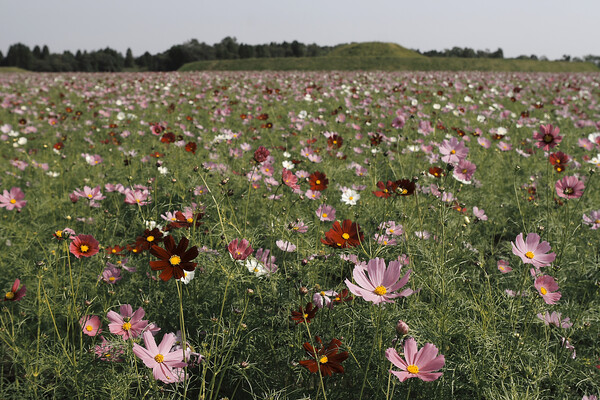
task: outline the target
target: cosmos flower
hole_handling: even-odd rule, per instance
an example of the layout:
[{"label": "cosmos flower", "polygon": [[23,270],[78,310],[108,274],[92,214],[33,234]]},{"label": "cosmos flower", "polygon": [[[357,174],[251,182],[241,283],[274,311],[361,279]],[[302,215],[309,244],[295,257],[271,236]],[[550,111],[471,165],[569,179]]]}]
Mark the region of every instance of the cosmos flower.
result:
[{"label": "cosmos flower", "polygon": [[102,332],[101,325],[102,327],[101,321],[99,317],[94,315],[86,315],[81,318],[79,322],[81,327],[84,334],[92,337]]},{"label": "cosmos flower", "polygon": [[324,173],[317,171],[315,172],[309,176],[309,180],[310,188],[313,191],[322,191],[326,189],[328,185],[329,181]]},{"label": "cosmos flower", "polygon": [[304,307],[301,305],[298,311],[291,311],[291,319],[298,324],[305,322],[310,323],[315,316],[319,308],[314,307],[313,303],[310,302]]},{"label": "cosmos flower", "polygon": [[583,215],[583,223],[590,225],[590,229],[595,230],[599,228],[600,228],[600,210],[594,210],[596,211],[591,211],[589,215]]},{"label": "cosmos flower", "polygon": [[10,191],[4,190],[2,195],[0,195],[0,208],[5,208],[10,211],[16,208],[19,212],[26,204],[25,195],[21,189],[17,187],[11,187]]},{"label": "cosmos flower", "polygon": [[148,320],[142,320],[146,312],[140,307],[134,313],[130,304],[124,304],[120,306],[120,313],[111,310],[107,313],[107,317],[110,322],[109,325],[109,331],[114,334],[119,335],[125,340],[138,337],[148,325]]},{"label": "cosmos flower", "polygon": [[549,162],[553,165],[555,170],[560,173],[564,171],[566,167],[566,165],[569,161],[569,156],[564,153],[559,151],[560,152],[553,153],[549,155]]},{"label": "cosmos flower", "polygon": [[539,293],[547,304],[555,304],[561,297],[561,293],[556,291],[560,288],[559,287],[554,278],[548,275],[543,275],[538,277],[535,281],[534,286]]},{"label": "cosmos flower", "polygon": [[551,324],[564,329],[570,328],[574,324],[570,322],[570,318],[566,318],[561,320],[562,316],[561,313],[554,311],[551,314],[547,312],[544,314],[538,312],[537,317],[545,323],[546,326]]},{"label": "cosmos flower", "polygon": [[360,225],[349,220],[344,220],[341,225],[338,221],[334,222],[332,227],[329,231],[325,233],[325,239],[321,238],[321,242],[326,245],[336,248],[345,248],[358,246],[364,239],[364,236],[360,229]]},{"label": "cosmos flower", "polygon": [[289,169],[284,168],[282,172],[282,182],[287,186],[294,190],[298,189],[301,187],[297,184],[298,180],[297,176],[292,173]]},{"label": "cosmos flower", "polygon": [[556,257],[556,253],[547,253],[552,249],[548,242],[544,241],[540,243],[540,236],[535,233],[529,233],[525,241],[523,239],[523,233],[520,233],[516,238],[515,243],[511,242],[512,246],[512,252],[521,258],[524,263],[529,264],[533,264],[533,266],[537,268],[544,267],[552,263]]},{"label": "cosmos flower", "polygon": [[142,360],[147,367],[152,368],[154,378],[165,383],[173,383],[183,381],[185,374],[181,368],[187,366],[187,363],[183,361],[185,357],[183,348],[171,351],[176,342],[176,336],[172,333],[165,334],[160,344],[157,346],[153,335],[149,332],[144,332],[143,336],[145,348],[136,343],[133,347],[133,353]]},{"label": "cosmos flower", "polygon": [[24,285],[20,288],[19,289],[20,284],[20,280],[16,279],[13,284],[10,291],[6,292],[3,301],[19,301],[25,296],[26,292],[26,286]]},{"label": "cosmos flower", "polygon": [[231,256],[235,260],[244,260],[253,253],[253,249],[250,245],[249,241],[245,239],[240,240],[236,238],[231,242],[230,242],[228,246],[228,250]]},{"label": "cosmos flower", "polygon": [[436,346],[430,343],[426,343],[421,349],[417,351],[417,345],[414,338],[408,338],[404,343],[404,353],[405,359],[401,358],[395,348],[388,348],[385,353],[387,359],[395,366],[401,369],[401,371],[390,370],[390,372],[403,382],[410,378],[418,378],[424,381],[433,381],[441,377],[442,373],[438,372],[433,372],[443,367],[445,363],[445,359],[443,355],[438,355],[438,350]]},{"label": "cosmos flower", "polygon": [[360,194],[356,191],[352,189],[347,189],[342,192],[341,201],[346,204],[349,205],[356,205],[358,200],[360,199]]},{"label": "cosmos flower", "polygon": [[540,130],[533,135],[533,139],[537,141],[535,144],[537,147],[546,151],[558,145],[562,140],[562,136],[559,136],[560,129],[550,124],[546,125],[540,125]]},{"label": "cosmos flower", "polygon": [[334,221],[335,219],[336,211],[334,207],[324,204],[323,204],[319,206],[315,212],[320,221]]},{"label": "cosmos flower", "polygon": [[497,265],[499,271],[504,274],[509,272],[513,270],[512,269],[509,265],[508,261],[504,260],[498,260]]},{"label": "cosmos flower", "polygon": [[337,339],[333,338],[325,348],[320,337],[316,335],[315,339],[319,346],[316,347],[306,341],[303,346],[307,355],[311,357],[309,360],[302,360],[298,362],[312,373],[317,373],[320,369],[320,373],[324,376],[330,376],[334,373],[344,373],[344,369],[341,363],[347,359],[350,353],[346,352],[338,352],[342,342]]},{"label": "cosmos flower", "polygon": [[81,234],[74,237],[73,241],[70,243],[69,248],[70,252],[77,258],[86,257],[91,257],[99,252],[99,242],[91,235],[87,235]]},{"label": "cosmos flower", "polygon": [[412,270],[410,270],[400,279],[402,264],[398,261],[390,261],[387,268],[384,259],[378,258],[369,260],[366,268],[359,265],[355,266],[352,274],[356,285],[346,278],[345,282],[349,289],[354,295],[362,297],[364,300],[372,302],[377,305],[383,303],[393,303],[395,298],[410,296],[414,291],[411,289],[406,289],[399,293],[398,290],[405,286],[409,279]]},{"label": "cosmos flower", "polygon": [[165,249],[155,245],[151,246],[150,253],[156,257],[160,258],[160,260],[150,262],[151,269],[155,271],[159,270],[163,272],[159,276],[163,281],[167,281],[173,277],[180,280],[184,275],[184,271],[193,271],[197,264],[190,261],[194,259],[199,255],[198,247],[194,246],[187,249],[189,241],[186,237],[182,238],[176,246],[172,235],[168,235],[164,241]]},{"label": "cosmos flower", "polygon": [[584,183],[579,180],[574,176],[566,176],[556,182],[555,187],[556,192],[559,197],[569,199],[580,198],[582,195],[585,188]]},{"label": "cosmos flower", "polygon": [[470,184],[473,175],[476,169],[476,165],[464,159],[460,160],[453,170],[453,177],[457,180],[462,183]]},{"label": "cosmos flower", "polygon": [[446,140],[443,141],[439,148],[439,151],[442,156],[441,160],[449,164],[457,164],[460,160],[465,159],[469,151],[469,149],[464,145],[462,141],[459,142],[455,137],[451,137],[450,141]]}]

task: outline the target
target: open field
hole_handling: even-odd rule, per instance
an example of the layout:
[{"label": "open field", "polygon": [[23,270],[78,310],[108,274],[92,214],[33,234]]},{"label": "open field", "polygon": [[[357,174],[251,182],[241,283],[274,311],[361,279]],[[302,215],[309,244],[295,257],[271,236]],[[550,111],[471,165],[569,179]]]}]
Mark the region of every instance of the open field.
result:
[{"label": "open field", "polygon": [[[244,60],[246,67],[265,69],[268,61],[295,72],[204,72],[95,74],[0,74],[0,266],[4,300],[0,314],[0,398],[389,399],[577,399],[600,394],[600,196],[597,172],[600,165],[600,73],[446,72],[300,72],[307,59]],[[385,70],[392,60],[356,60],[356,69],[368,69],[361,61]],[[438,62],[433,59],[404,59],[413,66]],[[235,69],[237,61],[222,61],[212,67]]]}]

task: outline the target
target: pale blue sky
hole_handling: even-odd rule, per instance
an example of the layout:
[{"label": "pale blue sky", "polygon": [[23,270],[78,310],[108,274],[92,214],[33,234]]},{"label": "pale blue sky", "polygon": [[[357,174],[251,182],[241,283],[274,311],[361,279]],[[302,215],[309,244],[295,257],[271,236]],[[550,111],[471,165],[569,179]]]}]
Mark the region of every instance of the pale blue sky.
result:
[{"label": "pale blue sky", "polygon": [[154,54],[193,38],[212,45],[226,36],[236,37],[238,42],[256,44],[297,40],[308,44],[331,45],[353,42],[376,41],[394,42],[409,48],[425,50],[441,50],[455,46],[495,50],[501,46],[506,57],[515,57],[522,54],[544,55],[551,59],[561,58],[563,54],[580,57],[589,54],[600,55],[600,0],[453,0],[431,0],[427,1],[381,0],[360,1],[350,0],[258,0],[252,1],[214,0],[0,0],[0,50],[5,56],[10,45],[19,42],[30,46],[47,44],[52,52],[91,50],[110,47],[124,53],[129,46],[136,57],[146,51]]}]

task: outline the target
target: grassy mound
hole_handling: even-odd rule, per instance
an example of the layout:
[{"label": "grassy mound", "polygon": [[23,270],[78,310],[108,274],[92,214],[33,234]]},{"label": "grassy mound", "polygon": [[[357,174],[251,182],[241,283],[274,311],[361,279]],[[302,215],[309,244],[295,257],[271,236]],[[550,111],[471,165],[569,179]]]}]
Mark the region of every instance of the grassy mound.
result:
[{"label": "grassy mound", "polygon": [[366,42],[364,43],[356,43],[341,45],[332,50],[328,55],[330,57],[388,57],[411,58],[418,58],[425,59],[426,57],[414,51],[405,48],[395,43],[371,42]]},{"label": "grassy mound", "polygon": [[26,70],[16,67],[0,67],[0,73],[8,73],[23,72],[27,72]]}]

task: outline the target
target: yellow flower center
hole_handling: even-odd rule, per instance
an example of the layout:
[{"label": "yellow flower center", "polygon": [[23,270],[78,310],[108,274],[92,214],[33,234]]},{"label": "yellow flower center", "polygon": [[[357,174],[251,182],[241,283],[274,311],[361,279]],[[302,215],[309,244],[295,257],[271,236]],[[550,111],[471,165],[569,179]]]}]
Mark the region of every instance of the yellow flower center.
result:
[{"label": "yellow flower center", "polygon": [[154,241],[155,240],[154,236],[151,235],[147,237],[147,241],[150,242]]},{"label": "yellow flower center", "polygon": [[323,218],[327,218],[328,214],[327,213],[323,213],[322,216]]},{"label": "yellow flower center", "polygon": [[89,332],[91,332],[93,330],[93,326],[89,325],[86,325],[85,329]]},{"label": "yellow flower center", "polygon": [[89,246],[85,245],[81,245],[80,247],[80,251],[83,253],[85,253],[89,251]]},{"label": "yellow flower center", "polygon": [[352,196],[350,196],[349,199],[351,201],[355,198]]},{"label": "yellow flower center", "polygon": [[548,292],[546,288],[542,287],[540,288],[540,292],[542,295],[546,295]]},{"label": "yellow flower center", "polygon": [[544,134],[543,140],[545,143],[549,143],[553,142],[554,137],[552,135],[548,134],[546,134],[545,136]]},{"label": "yellow flower center", "polygon": [[343,239],[348,240],[350,237],[351,236],[347,233],[343,233],[342,236]]},{"label": "yellow flower center", "polygon": [[187,222],[190,223],[192,223],[193,222],[193,218],[187,218]]},{"label": "yellow flower center", "polygon": [[10,202],[12,204],[16,204],[16,200],[15,199],[11,199]]},{"label": "yellow flower center", "polygon": [[327,356],[323,356],[319,359],[319,363],[324,364],[328,362],[328,360]]},{"label": "yellow flower center", "polygon": [[5,294],[5,299],[10,300],[12,300],[13,299],[15,294],[13,293],[15,292],[10,291]]},{"label": "yellow flower center", "polygon": [[169,261],[171,264],[172,265],[179,265],[181,262],[181,258],[179,256],[175,255],[169,259]]},{"label": "yellow flower center", "polygon": [[60,238],[61,236],[62,238],[63,231],[59,230],[57,230],[56,232],[55,230],[55,235]]},{"label": "yellow flower center", "polygon": [[157,354],[154,358],[155,361],[159,363],[162,363],[164,360],[164,356],[161,354]]},{"label": "yellow flower center", "polygon": [[600,219],[596,219],[594,222],[594,223],[599,224],[600,224]]},{"label": "yellow flower center", "polygon": [[92,198],[94,196],[92,194],[88,194],[87,196],[88,198]]},{"label": "yellow flower center", "polygon": [[126,322],[122,325],[122,329],[125,331],[129,331],[131,328],[131,324],[130,322]]},{"label": "yellow flower center", "polygon": [[109,277],[109,281],[113,282],[114,280],[115,282],[115,277],[111,277],[113,276]]},{"label": "yellow flower center", "polygon": [[381,296],[386,294],[387,293],[387,289],[383,286],[379,286],[375,288],[374,293]]},{"label": "yellow flower center", "polygon": [[412,365],[407,366],[406,370],[410,373],[413,374],[417,374],[419,373],[419,369],[416,365],[412,364]]},{"label": "yellow flower center", "polygon": [[401,194],[404,195],[408,193],[408,190],[406,189],[402,189]]},{"label": "yellow flower center", "polygon": [[316,183],[318,185],[322,184],[321,183],[321,181],[320,180],[316,180],[315,184]]},{"label": "yellow flower center", "polygon": [[525,256],[529,259],[533,259],[534,257],[534,253],[530,251],[529,251],[525,253]]},{"label": "yellow flower center", "polygon": [[451,152],[449,153],[454,154],[457,152],[454,150],[455,149],[451,150]]}]

